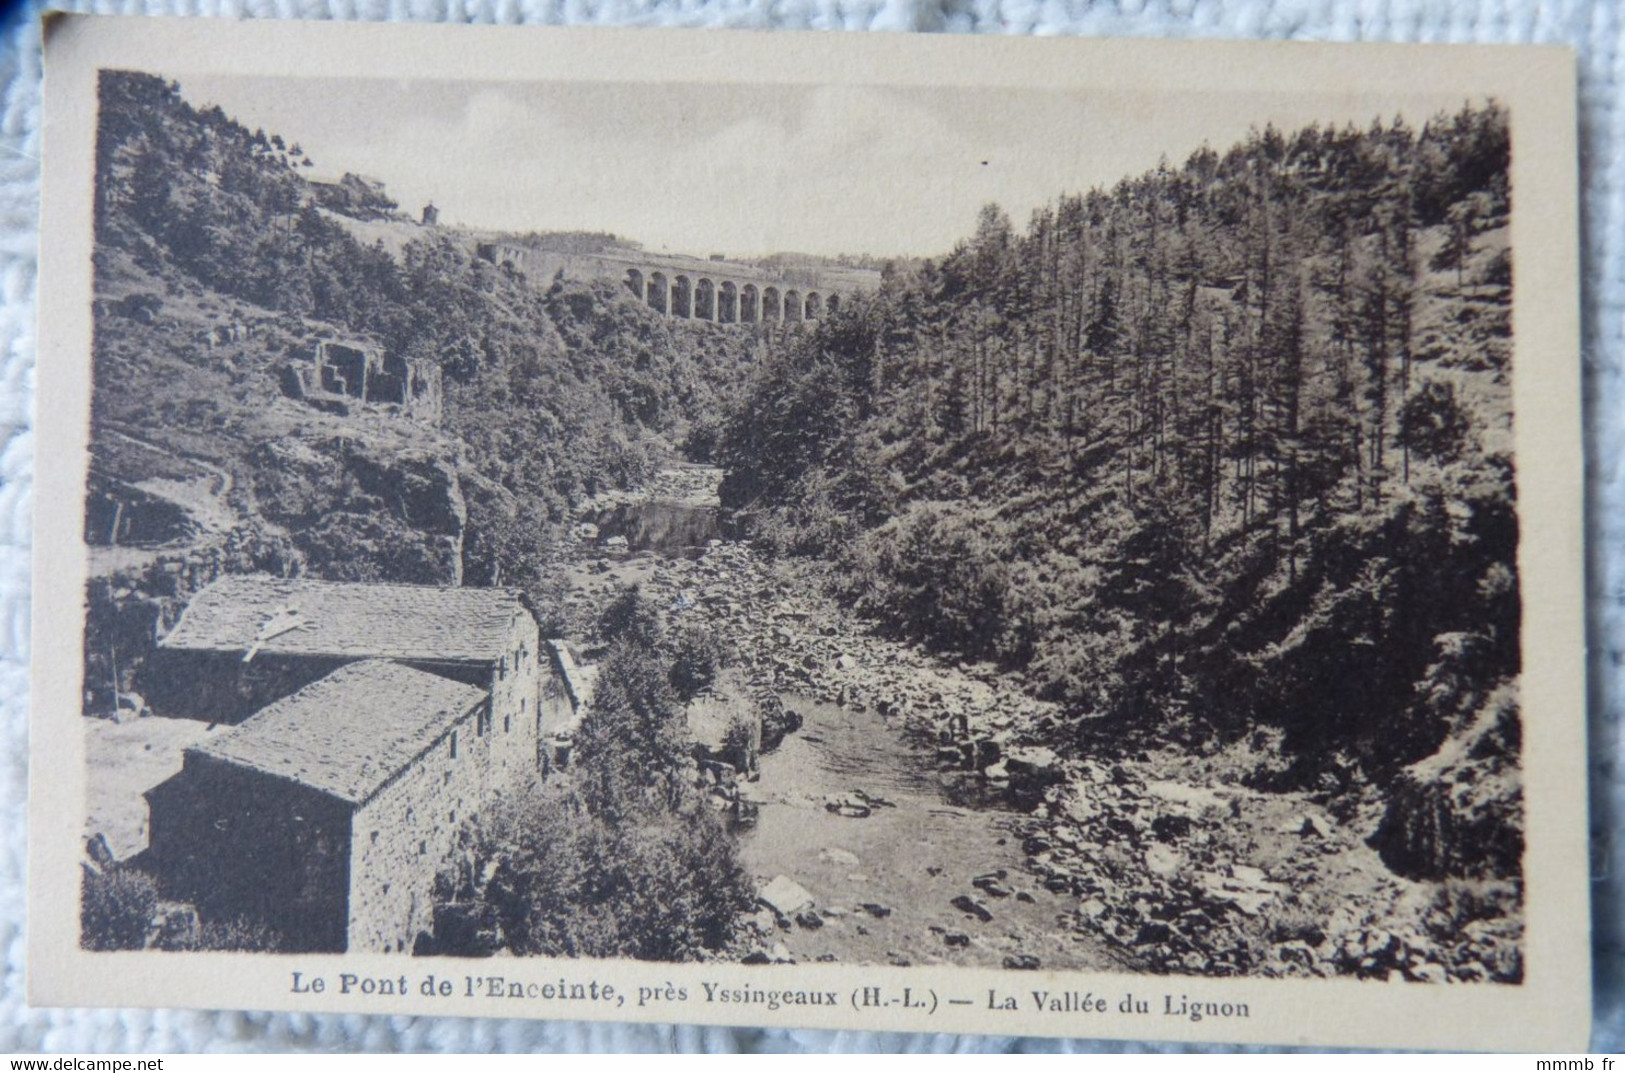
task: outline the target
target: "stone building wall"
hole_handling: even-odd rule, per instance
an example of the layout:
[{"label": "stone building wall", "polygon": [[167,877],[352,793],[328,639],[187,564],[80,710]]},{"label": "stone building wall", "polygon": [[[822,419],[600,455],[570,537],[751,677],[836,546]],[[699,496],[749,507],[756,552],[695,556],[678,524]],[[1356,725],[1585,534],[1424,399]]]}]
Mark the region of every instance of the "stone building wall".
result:
[{"label": "stone building wall", "polygon": [[496,666],[488,684],[492,697],[493,731],[497,743],[492,756],[494,786],[506,788],[516,785],[536,772],[538,757],[538,735],[541,716],[542,676],[548,671],[537,624],[530,614],[521,614],[516,619],[508,640],[506,653]]},{"label": "stone building wall", "polygon": [[[280,779],[214,757],[189,754],[184,772],[148,793],[155,863],[213,918],[245,916],[288,931],[298,949],[410,952],[421,933],[431,932],[435,877],[453,860],[467,822],[506,791],[537,775],[543,685],[552,675],[534,616],[516,608],[497,659],[400,660],[405,666],[476,687],[488,696],[439,733],[358,804],[329,797],[291,778]],[[164,713],[235,724],[354,660],[348,658],[259,652],[245,664],[240,653],[160,648],[149,668],[155,708]]]},{"label": "stone building wall", "polygon": [[166,893],[194,902],[205,917],[218,920],[243,919],[268,925],[283,937],[286,949],[298,951],[344,951],[350,881],[350,804],[297,783],[188,751],[182,772],[147,793],[150,811],[150,844],[147,853],[166,883]]},{"label": "stone building wall", "polygon": [[416,759],[353,813],[350,837],[352,847],[349,880],[348,950],[375,952],[410,952],[419,934],[432,932],[433,889],[436,875],[451,861],[457,849],[457,837],[469,817],[491,802],[493,738],[501,729],[484,702],[428,745]]},{"label": "stone building wall", "polygon": [[405,416],[420,423],[438,427],[443,415],[443,386],[440,362],[427,358],[410,359],[368,343],[325,340],[317,343],[311,354],[297,356],[280,368],[281,394],[331,413],[347,416],[363,405],[382,408],[382,412]]},{"label": "stone building wall", "polygon": [[384,952],[411,951],[419,933],[432,931],[432,893],[435,876],[455,857],[458,830],[505,791],[537,772],[539,707],[546,661],[538,658],[541,637],[533,616],[521,614],[515,620],[503,657],[488,667],[424,663],[407,664],[489,690],[492,698],[478,713],[456,724],[457,756],[451,757],[450,733],[442,736],[411,765],[357,811],[353,822],[354,860],[351,879],[350,949]]}]

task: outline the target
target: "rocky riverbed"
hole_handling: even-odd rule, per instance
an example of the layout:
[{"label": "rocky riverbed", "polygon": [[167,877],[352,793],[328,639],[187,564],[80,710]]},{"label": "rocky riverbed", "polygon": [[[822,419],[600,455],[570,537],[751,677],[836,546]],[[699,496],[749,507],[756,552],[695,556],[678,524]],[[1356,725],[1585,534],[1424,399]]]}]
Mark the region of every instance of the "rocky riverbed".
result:
[{"label": "rocky riverbed", "polygon": [[818,960],[906,965],[944,963],[990,967],[1100,969],[1121,965],[1109,947],[1095,937],[1060,925],[1075,903],[1068,893],[1046,890],[1025,867],[1019,813],[1005,808],[960,806],[951,802],[951,788],[899,726],[877,714],[790,694],[784,700],[804,716],[801,728],[761,761],[761,778],[744,790],[757,809],[757,825],[741,835],[743,861],[763,885],[763,904],[747,930],[744,955],[761,960]]},{"label": "rocky riverbed", "polygon": [[[754,960],[817,959],[867,963],[944,961],[1012,967],[1127,967],[1144,971],[1217,975],[1401,977],[1417,981],[1521,979],[1521,895],[1512,884],[1490,881],[1413,882],[1392,874],[1367,842],[1382,814],[1382,802],[1369,792],[1270,792],[1249,788],[1280,755],[1267,731],[1220,750],[1114,748],[1094,734],[1085,753],[1070,714],[1022,692],[1017,680],[985,665],[948,664],[925,652],[876,635],[824,596],[821,563],[765,561],[746,544],[713,540],[694,557],[602,556],[584,543],[571,599],[583,620],[625,584],[635,583],[669,615],[702,622],[732,642],[753,691],[774,694],[804,717],[803,730],[762,761],[761,779],[746,791],[760,805],[758,828],[743,835],[745,856],[765,893],[746,954]],[[704,494],[690,494],[686,505],[704,507]]]}]

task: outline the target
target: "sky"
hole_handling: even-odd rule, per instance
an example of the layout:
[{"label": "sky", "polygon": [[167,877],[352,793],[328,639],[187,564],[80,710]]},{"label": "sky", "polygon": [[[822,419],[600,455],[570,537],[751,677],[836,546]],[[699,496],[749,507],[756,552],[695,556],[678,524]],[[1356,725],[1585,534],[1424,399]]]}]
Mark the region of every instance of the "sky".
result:
[{"label": "sky", "polygon": [[930,256],[944,254],[974,229],[978,209],[990,201],[1002,205],[1018,225],[1053,199],[1153,169],[1164,156],[1176,166],[1205,143],[1221,152],[1267,122],[1289,131],[1312,122],[1367,125],[1400,113],[1416,128],[1437,111],[1459,109],[1462,99],[1296,94],[1083,93],[1000,88],[601,82],[507,83],[246,77],[196,74],[179,77],[184,98],[198,107],[216,103],[240,122],[300,145],[323,177],[353,172],[382,180],[402,208],[415,214],[427,200],[441,208],[441,223],[501,231],[607,230],[661,252],[748,257],[774,252]]}]

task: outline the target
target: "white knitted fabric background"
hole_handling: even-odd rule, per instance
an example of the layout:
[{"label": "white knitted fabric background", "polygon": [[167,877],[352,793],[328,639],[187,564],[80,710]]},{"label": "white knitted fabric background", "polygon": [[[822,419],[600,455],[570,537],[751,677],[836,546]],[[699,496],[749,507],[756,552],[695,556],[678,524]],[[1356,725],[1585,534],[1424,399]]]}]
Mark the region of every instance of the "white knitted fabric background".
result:
[{"label": "white knitted fabric background", "polygon": [[1625,742],[1619,715],[1625,696],[1625,352],[1625,52],[1621,49],[1625,15],[1616,0],[91,0],[20,5],[0,19],[0,344],[0,954],[0,1051],[134,1052],[365,1050],[374,1051],[946,1051],[1202,1049],[1100,1041],[614,1025],[513,1020],[29,1008],[24,1001],[29,628],[34,336],[40,107],[40,11],[46,10],[236,18],[734,27],[862,31],[1374,41],[1558,43],[1575,48],[1579,58],[1583,312],[1589,495],[1593,898],[1597,965],[1593,1051],[1625,1051]]}]

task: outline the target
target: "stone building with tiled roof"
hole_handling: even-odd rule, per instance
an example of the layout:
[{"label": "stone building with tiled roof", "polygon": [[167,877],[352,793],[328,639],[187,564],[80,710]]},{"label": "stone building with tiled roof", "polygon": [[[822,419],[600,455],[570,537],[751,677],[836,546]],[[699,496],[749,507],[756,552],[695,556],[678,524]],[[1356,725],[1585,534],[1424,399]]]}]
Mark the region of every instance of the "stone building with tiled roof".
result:
[{"label": "stone building with tiled roof", "polygon": [[245,652],[444,662],[479,661],[499,656],[508,639],[514,618],[526,613],[518,590],[290,579],[263,575],[224,575],[196,594],[162,644],[164,648],[225,652],[243,656]]},{"label": "stone building with tiled roof", "polygon": [[536,621],[516,590],[338,582],[227,574],[197,593],[148,661],[141,690],[156,714],[196,718],[212,723],[235,723],[348,663],[364,659],[387,659],[490,691],[495,721],[515,729],[515,743],[495,762],[515,772],[536,766],[546,715],[538,706],[555,670],[544,649]]},{"label": "stone building with tiled roof", "polygon": [[445,863],[461,821],[547,761],[542,748],[570,713],[542,700],[560,689],[534,617],[514,591],[225,576],[198,593],[150,659],[144,684],[155,713],[237,725],[185,754],[182,772],[147,793],[150,859],[212,918],[239,916],[270,924],[301,949],[406,950],[429,929],[434,875]]},{"label": "stone building with tiled roof", "polygon": [[147,793],[152,822],[149,855],[166,879],[212,919],[240,918],[271,926],[294,950],[409,951],[420,934],[431,932],[434,877],[453,852],[459,824],[489,801],[494,792],[492,755],[503,746],[486,691],[393,662],[370,660],[346,665],[186,754],[181,772]]}]

